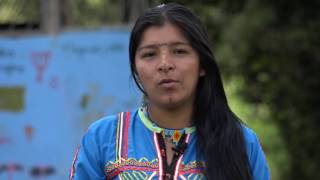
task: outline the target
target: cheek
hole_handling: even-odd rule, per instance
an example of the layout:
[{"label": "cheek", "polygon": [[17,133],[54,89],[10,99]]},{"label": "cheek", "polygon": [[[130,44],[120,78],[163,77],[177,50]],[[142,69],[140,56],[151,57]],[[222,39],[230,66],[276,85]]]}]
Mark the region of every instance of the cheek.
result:
[{"label": "cheek", "polygon": [[145,65],[137,63],[136,64],[136,69],[139,80],[141,85],[144,87],[148,86],[148,83],[152,77],[152,72],[151,74],[149,67],[148,69]]},{"label": "cheek", "polygon": [[141,75],[145,74],[144,73],[143,71],[144,71],[143,65],[142,64],[138,62],[139,63],[135,62],[136,73],[137,73],[139,80],[141,80]]},{"label": "cheek", "polygon": [[196,77],[194,78],[199,78],[204,72],[200,66],[200,64],[196,61],[194,62],[190,64],[189,64],[188,68],[189,66],[189,73],[190,75]]},{"label": "cheek", "polygon": [[190,87],[194,88],[197,84],[199,80],[200,77],[204,76],[205,72],[205,71],[202,70],[199,66],[199,64],[195,63],[189,68],[187,72],[184,73],[187,74],[186,78],[187,78],[186,80]]}]

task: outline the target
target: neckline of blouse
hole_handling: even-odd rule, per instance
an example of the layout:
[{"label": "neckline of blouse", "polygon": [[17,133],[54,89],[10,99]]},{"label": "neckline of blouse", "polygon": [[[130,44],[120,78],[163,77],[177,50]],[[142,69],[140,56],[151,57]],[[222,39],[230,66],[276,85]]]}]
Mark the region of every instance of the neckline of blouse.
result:
[{"label": "neckline of blouse", "polygon": [[157,133],[160,133],[166,130],[183,130],[186,134],[190,134],[194,132],[195,132],[196,129],[195,126],[188,127],[180,129],[171,129],[163,128],[158,126],[149,119],[145,112],[144,108],[140,107],[138,111],[138,114],[143,124],[150,130]]}]

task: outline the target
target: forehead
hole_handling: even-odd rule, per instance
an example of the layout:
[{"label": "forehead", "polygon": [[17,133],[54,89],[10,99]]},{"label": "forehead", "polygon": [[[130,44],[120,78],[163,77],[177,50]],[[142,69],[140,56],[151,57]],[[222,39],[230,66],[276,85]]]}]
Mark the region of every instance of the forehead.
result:
[{"label": "forehead", "polygon": [[151,26],[149,27],[143,32],[140,43],[138,47],[147,46],[145,45],[162,44],[168,44],[177,43],[177,44],[181,43],[185,44],[189,44],[189,42],[182,32],[181,29],[174,25],[167,23],[166,23],[162,26]]}]

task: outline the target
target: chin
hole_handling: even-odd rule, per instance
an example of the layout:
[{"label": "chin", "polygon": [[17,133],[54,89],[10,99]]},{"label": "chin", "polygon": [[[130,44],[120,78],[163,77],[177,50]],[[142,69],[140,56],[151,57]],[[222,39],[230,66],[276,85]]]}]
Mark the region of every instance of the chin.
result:
[{"label": "chin", "polygon": [[179,108],[181,106],[183,105],[181,104],[184,104],[179,101],[175,101],[171,100],[169,101],[162,102],[159,104],[161,104],[160,106],[165,109],[171,109],[171,110]]},{"label": "chin", "polygon": [[153,99],[154,105],[155,105],[163,109],[172,109],[170,110],[176,109],[185,105],[188,101],[188,99],[183,98],[170,95],[172,96],[164,96],[160,98],[156,99]]}]

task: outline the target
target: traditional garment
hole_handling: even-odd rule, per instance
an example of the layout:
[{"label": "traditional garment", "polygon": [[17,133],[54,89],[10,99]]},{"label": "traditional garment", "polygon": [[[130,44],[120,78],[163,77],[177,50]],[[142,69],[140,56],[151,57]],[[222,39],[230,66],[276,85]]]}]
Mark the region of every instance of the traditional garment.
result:
[{"label": "traditional garment", "polygon": [[[203,174],[205,167],[205,161],[203,157],[196,152],[196,135],[194,127],[183,129],[184,135],[183,137],[179,135],[179,131],[174,133],[174,137],[176,142],[180,140],[181,147],[178,145],[181,152],[177,149],[170,167],[166,163],[166,154],[163,145],[162,135],[165,134],[164,129],[159,127],[148,119],[142,108],[129,112],[121,113],[116,116],[110,116],[97,121],[90,126],[87,132],[82,139],[81,144],[74,158],[70,175],[70,179],[85,180],[120,179],[128,180],[133,179],[201,179],[205,179]],[[244,132],[248,156],[253,177],[254,180],[269,180],[269,173],[264,154],[257,138],[253,131],[244,126]]]}]

